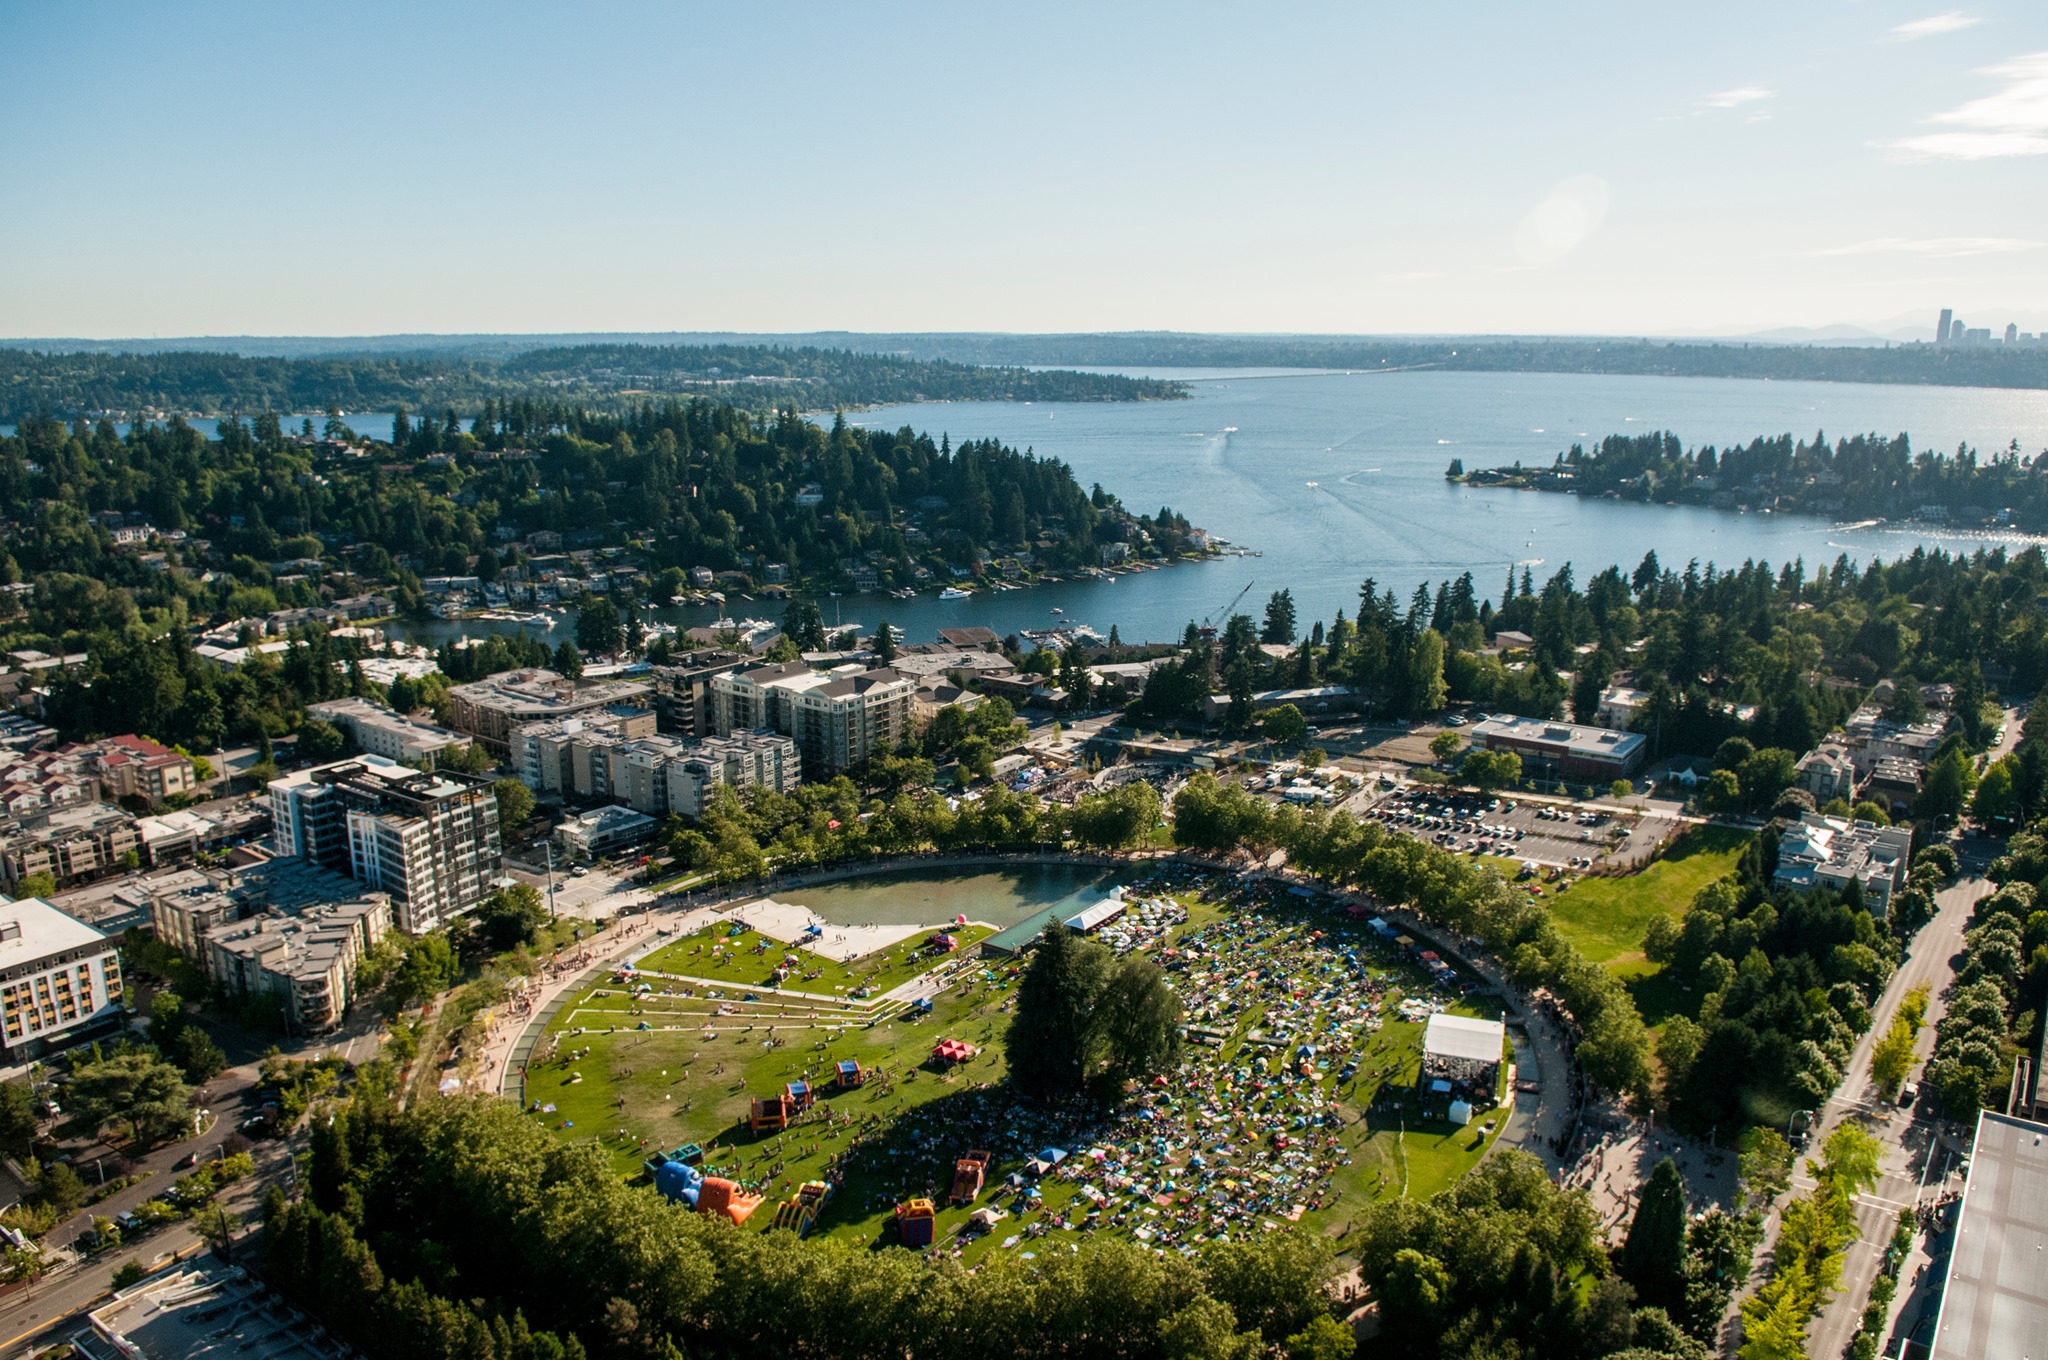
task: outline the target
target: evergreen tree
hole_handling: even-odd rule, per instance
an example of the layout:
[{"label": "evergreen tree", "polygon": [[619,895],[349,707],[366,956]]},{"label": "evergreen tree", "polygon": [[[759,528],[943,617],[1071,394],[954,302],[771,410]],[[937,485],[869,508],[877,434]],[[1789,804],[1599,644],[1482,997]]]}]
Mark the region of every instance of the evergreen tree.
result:
[{"label": "evergreen tree", "polygon": [[617,606],[606,597],[593,596],[585,598],[579,609],[575,630],[576,645],[582,654],[600,656],[616,654],[623,647],[623,623]]},{"label": "evergreen tree", "polygon": [[1158,964],[1143,955],[1134,953],[1116,962],[1099,995],[1091,1022],[1092,1038],[1107,1064],[1104,1076],[1115,1093],[1125,1081],[1140,1080],[1174,1066],[1181,1056],[1183,1008]]},{"label": "evergreen tree", "polygon": [[1634,1286],[1637,1298],[1643,1305],[1661,1307],[1675,1314],[1681,1309],[1685,1299],[1685,1237],[1687,1218],[1684,1179],[1674,1161],[1668,1156],[1657,1164],[1642,1193],[1618,1262],[1621,1276]]},{"label": "evergreen tree", "polygon": [[1260,636],[1261,643],[1284,645],[1294,643],[1297,632],[1296,607],[1289,588],[1271,594],[1265,608],[1264,623]]},{"label": "evergreen tree", "polygon": [[1016,1012],[1005,1039],[1011,1081],[1032,1098],[1051,1099],[1079,1092],[1088,1078],[1095,1006],[1106,983],[1112,958],[1108,950],[1075,934],[1056,919],[1047,926],[1019,983]]},{"label": "evergreen tree", "polygon": [[820,609],[816,601],[808,598],[793,598],[785,609],[783,621],[783,632],[794,644],[799,652],[813,652],[826,650],[828,640]]}]

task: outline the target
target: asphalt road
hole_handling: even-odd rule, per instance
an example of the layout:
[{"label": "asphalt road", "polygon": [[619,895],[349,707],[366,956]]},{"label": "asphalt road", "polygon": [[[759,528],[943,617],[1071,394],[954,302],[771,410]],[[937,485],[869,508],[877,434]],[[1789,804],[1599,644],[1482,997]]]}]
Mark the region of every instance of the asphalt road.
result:
[{"label": "asphalt road", "polygon": [[[53,1229],[43,1240],[46,1249],[70,1248],[90,1227],[93,1216],[112,1217],[158,1196],[182,1174],[175,1164],[193,1152],[209,1160],[224,1141],[256,1112],[257,1066],[253,1064],[227,1069],[203,1087],[208,1097],[202,1104],[217,1119],[205,1133],[136,1157],[137,1173],[150,1172],[136,1183],[86,1208]],[[81,1160],[74,1167],[90,1187],[98,1174],[91,1160]]]},{"label": "asphalt road", "polygon": [[[1995,887],[1981,876],[1987,845],[1980,843],[1966,847],[1964,877],[1937,895],[1937,915],[1914,937],[1907,955],[1874,1008],[1874,1023],[1857,1045],[1843,1080],[1816,1120],[1808,1148],[1815,1150],[1844,1121],[1855,1121],[1880,1142],[1881,1179],[1855,1206],[1860,1239],[1847,1252],[1840,1288],[1809,1327],[1809,1356],[1839,1357],[1856,1330],[1900,1208],[1913,1205],[1930,1152],[1940,1160],[1942,1123],[1927,1114],[1923,1103],[1907,1113],[1881,1102],[1870,1078],[1871,1056],[1903,997],[1917,985],[1929,988],[1929,1010],[1917,1049],[1923,1062],[1933,1043],[1934,1030],[1945,1009],[1941,995],[1951,979],[1972,905]],[[1749,1287],[1738,1291],[1725,1324],[1723,1354],[1734,1356],[1740,1344],[1739,1302],[1767,1277],[1760,1268],[1774,1247],[1780,1219],[1775,1206],[1766,1222],[1766,1234]],[[1803,1173],[1803,1159],[1789,1193],[1797,1196],[1811,1189],[1814,1181]]]},{"label": "asphalt road", "polygon": [[1917,1068],[1932,1050],[1935,1027],[1946,1011],[1941,994],[1953,976],[1952,959],[1963,949],[1963,936],[1972,906],[1995,887],[1980,877],[1967,877],[1937,896],[1938,914],[1913,940],[1912,950],[1885,991],[1871,1029],[1858,1044],[1849,1072],[1821,1121],[1821,1137],[1846,1120],[1855,1120],[1881,1142],[1880,1182],[1856,1202],[1859,1240],[1848,1249],[1839,1290],[1816,1318],[1810,1330],[1809,1354],[1840,1356],[1857,1329],[1900,1209],[1915,1205],[1924,1169],[1931,1180],[1939,1174],[1944,1156],[1943,1134],[1952,1134],[1947,1121],[1930,1116],[1923,1101],[1907,1112],[1882,1103],[1869,1078],[1871,1054],[1902,997],[1915,986],[1928,986],[1930,1001],[1926,1025],[1919,1036]]},{"label": "asphalt road", "polygon": [[[207,1249],[199,1231],[190,1221],[173,1224],[87,1261],[52,1273],[29,1288],[0,1301],[0,1359],[30,1356],[86,1327],[82,1313],[111,1291],[111,1276],[125,1262],[136,1259],[153,1270],[168,1264],[173,1255],[186,1259]],[[271,1139],[256,1145],[257,1174],[231,1187],[218,1200],[242,1223],[245,1235],[260,1219],[262,1198],[268,1187],[292,1167],[292,1153],[289,1144]],[[256,1249],[252,1243],[238,1239],[235,1249],[237,1258]],[[154,1177],[143,1184],[161,1189],[167,1181]]]}]

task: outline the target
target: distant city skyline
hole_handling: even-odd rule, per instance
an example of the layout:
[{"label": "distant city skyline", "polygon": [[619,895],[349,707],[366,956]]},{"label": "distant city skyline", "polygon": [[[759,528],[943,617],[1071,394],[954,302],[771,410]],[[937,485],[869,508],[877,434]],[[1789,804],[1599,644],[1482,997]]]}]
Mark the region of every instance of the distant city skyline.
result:
[{"label": "distant city skyline", "polygon": [[1952,308],[1942,308],[1937,319],[1933,341],[1936,345],[1989,346],[1996,344],[2007,346],[2034,346],[2048,343],[2048,336],[2020,331],[2017,322],[2008,322],[2001,326],[1973,327]]},{"label": "distant city skyline", "polygon": [[490,8],[372,1],[337,11],[231,3],[0,5],[10,73],[0,98],[0,335],[96,338],[562,331],[1108,331],[1741,335],[1843,326],[1930,339],[1939,306],[1996,332],[2048,330],[2048,6],[2008,0],[1948,10],[1894,0],[1791,6],[1746,2],[1668,13],[1581,3],[1535,11],[1500,3],[1441,13],[1359,7],[1041,6],[1022,11],[797,4],[772,11],[627,3],[574,14],[518,1]]}]

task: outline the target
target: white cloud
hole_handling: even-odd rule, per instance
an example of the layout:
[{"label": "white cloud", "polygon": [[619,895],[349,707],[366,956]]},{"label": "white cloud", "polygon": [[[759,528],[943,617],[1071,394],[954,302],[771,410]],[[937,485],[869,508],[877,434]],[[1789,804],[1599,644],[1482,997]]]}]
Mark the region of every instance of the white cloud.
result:
[{"label": "white cloud", "polygon": [[1956,10],[1943,13],[1899,24],[1888,31],[1890,36],[1901,41],[1910,41],[1928,37],[1939,36],[1971,27],[1982,21],[1978,18]]},{"label": "white cloud", "polygon": [[1934,258],[1954,258],[2040,249],[2042,242],[2018,238],[1984,237],[1950,237],[1913,239],[1896,237],[1883,237],[1850,244],[1811,251],[1809,255],[1821,257],[1885,254],[1906,254]]},{"label": "white cloud", "polygon": [[1700,102],[1704,107],[1718,109],[1730,109],[1772,98],[1773,91],[1754,85],[1739,87],[1709,95]]},{"label": "white cloud", "polygon": [[1433,280],[1441,277],[1440,271],[1412,270],[1382,275],[1380,281],[1390,283],[1411,282]]},{"label": "white cloud", "polygon": [[1604,221],[1610,203],[1606,182],[1596,175],[1582,174],[1560,181],[1518,224],[1514,233],[1515,251],[1526,267],[1541,267],[1563,259],[1594,233]]},{"label": "white cloud", "polygon": [[1981,73],[2004,80],[2005,88],[1936,115],[1928,121],[1963,129],[1959,131],[1929,133],[1889,144],[1903,159],[1946,158],[1966,160],[2048,154],[2048,52],[2036,52],[1984,69]]}]

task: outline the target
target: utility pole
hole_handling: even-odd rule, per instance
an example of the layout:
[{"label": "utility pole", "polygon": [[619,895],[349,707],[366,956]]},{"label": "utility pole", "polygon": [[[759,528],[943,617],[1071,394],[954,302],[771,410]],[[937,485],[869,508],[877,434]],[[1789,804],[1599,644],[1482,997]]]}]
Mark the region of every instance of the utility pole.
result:
[{"label": "utility pole", "polygon": [[547,872],[547,889],[549,916],[551,922],[556,919],[555,904],[555,879],[552,858],[552,846],[550,842],[544,844]]}]

